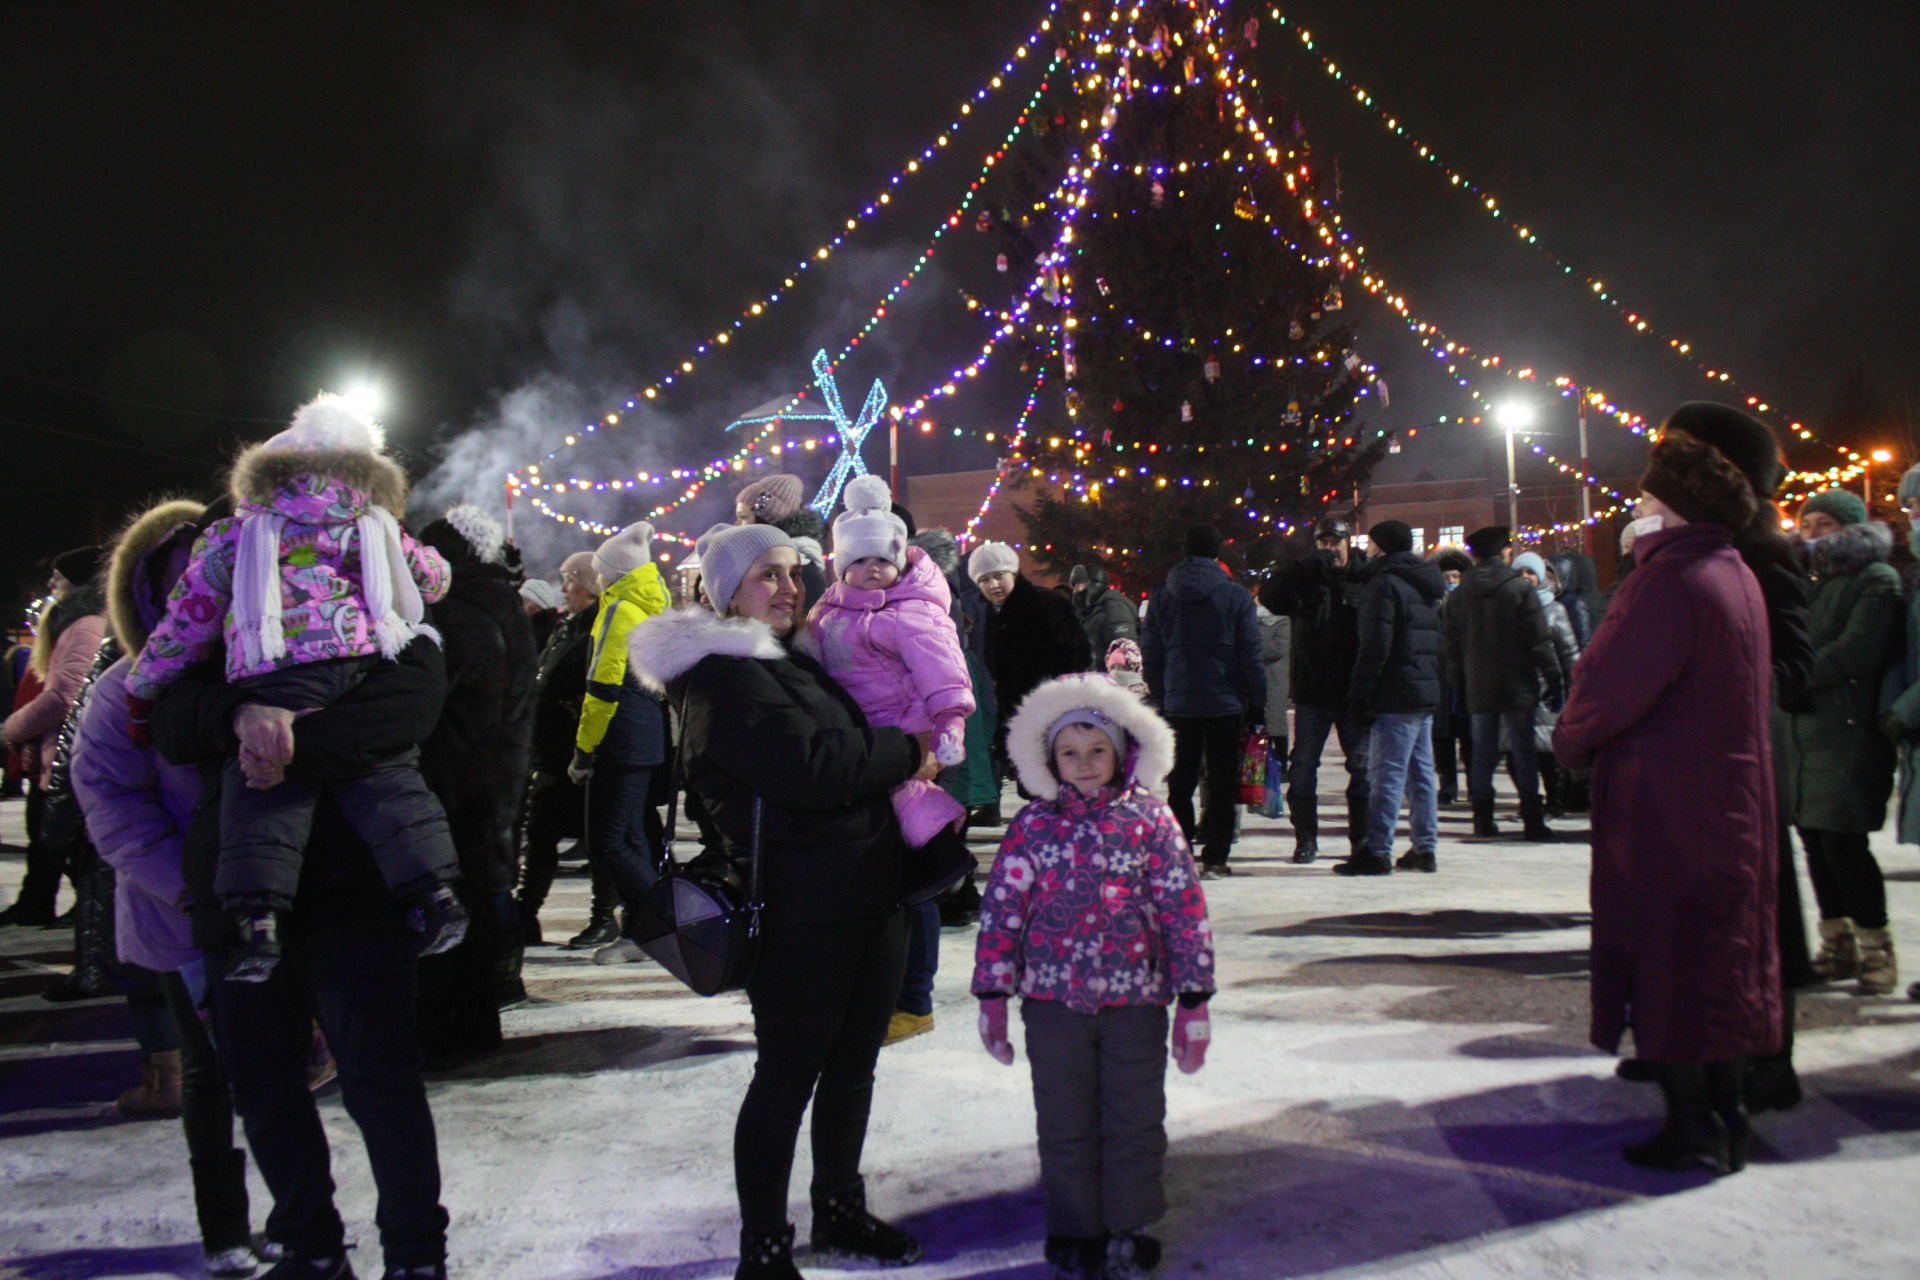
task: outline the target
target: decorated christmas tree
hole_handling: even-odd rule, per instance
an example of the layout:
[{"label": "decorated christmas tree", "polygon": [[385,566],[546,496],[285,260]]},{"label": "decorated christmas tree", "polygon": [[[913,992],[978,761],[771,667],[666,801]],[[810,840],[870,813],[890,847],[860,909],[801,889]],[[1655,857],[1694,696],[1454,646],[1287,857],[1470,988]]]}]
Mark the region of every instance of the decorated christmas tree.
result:
[{"label": "decorated christmas tree", "polygon": [[1280,537],[1351,503],[1388,444],[1357,421],[1356,400],[1377,390],[1372,370],[1355,350],[1342,294],[1336,186],[1287,104],[1262,95],[1250,67],[1260,24],[1207,0],[1159,0],[1128,9],[1063,13],[1055,22],[1063,61],[999,190],[1000,270],[1023,287],[1002,309],[1022,327],[1064,397],[1063,425],[1027,436],[1015,458],[1031,555],[1051,569],[1098,561],[1131,587],[1149,588],[1179,556],[1185,528],[1212,520],[1229,538],[1227,557],[1249,567],[1270,562]]}]

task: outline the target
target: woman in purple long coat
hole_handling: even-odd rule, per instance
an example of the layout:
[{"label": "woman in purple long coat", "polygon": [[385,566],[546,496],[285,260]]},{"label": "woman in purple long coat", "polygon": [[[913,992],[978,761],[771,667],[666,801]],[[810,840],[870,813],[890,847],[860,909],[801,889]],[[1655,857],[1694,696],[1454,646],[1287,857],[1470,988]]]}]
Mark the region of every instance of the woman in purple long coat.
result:
[{"label": "woman in purple long coat", "polygon": [[1655,445],[1641,487],[1666,526],[1635,541],[1635,572],[1625,580],[1579,665],[1553,740],[1557,759],[1593,770],[1592,1042],[1612,1053],[1626,1029],[1663,1088],[1668,1115],[1657,1135],[1625,1148],[1629,1161],[1650,1167],[1734,1172],[1743,1166],[1750,1133],[1740,1088],[1745,1057],[1777,1050],[1783,1034],[1775,921],[1774,792],[1768,730],[1770,698],[1769,627],[1760,587],[1733,547],[1733,532],[1751,521],[1757,500],[1745,479],[1718,450],[1676,430]]}]

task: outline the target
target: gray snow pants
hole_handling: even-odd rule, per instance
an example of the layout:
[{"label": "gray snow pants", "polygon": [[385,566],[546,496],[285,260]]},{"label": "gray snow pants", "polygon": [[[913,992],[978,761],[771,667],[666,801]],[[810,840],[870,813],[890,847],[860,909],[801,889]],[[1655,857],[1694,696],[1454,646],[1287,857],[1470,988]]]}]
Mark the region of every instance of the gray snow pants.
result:
[{"label": "gray snow pants", "polygon": [[[361,775],[327,783],[328,794],[349,826],[369,847],[388,888],[412,893],[458,877],[458,861],[444,809],[419,772],[417,748],[381,760]],[[264,898],[283,910],[294,898],[312,828],[317,789],[291,779],[261,791],[248,787],[237,759],[226,763],[221,792],[221,848],[214,886],[221,899]],[[294,666],[234,683],[261,704],[297,710],[330,707],[360,683],[375,659],[342,659]]]},{"label": "gray snow pants", "polygon": [[1162,1006],[1116,1006],[1089,1016],[1050,1000],[1026,999],[1021,1006],[1035,1102],[1047,1234],[1083,1238],[1140,1231],[1163,1215],[1166,1206],[1161,1177],[1166,1151],[1164,1079],[1168,1060],[1168,1011]]}]

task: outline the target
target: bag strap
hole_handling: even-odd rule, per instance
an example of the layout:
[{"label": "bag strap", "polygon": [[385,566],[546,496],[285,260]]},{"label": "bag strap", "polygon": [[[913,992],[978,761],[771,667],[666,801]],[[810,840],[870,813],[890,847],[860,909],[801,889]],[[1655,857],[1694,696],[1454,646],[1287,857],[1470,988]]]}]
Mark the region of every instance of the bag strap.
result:
[{"label": "bag strap", "polygon": [[753,938],[758,936],[763,905],[761,889],[761,858],[763,802],[757,791],[753,799],[751,825],[748,906],[749,919],[748,936]]}]

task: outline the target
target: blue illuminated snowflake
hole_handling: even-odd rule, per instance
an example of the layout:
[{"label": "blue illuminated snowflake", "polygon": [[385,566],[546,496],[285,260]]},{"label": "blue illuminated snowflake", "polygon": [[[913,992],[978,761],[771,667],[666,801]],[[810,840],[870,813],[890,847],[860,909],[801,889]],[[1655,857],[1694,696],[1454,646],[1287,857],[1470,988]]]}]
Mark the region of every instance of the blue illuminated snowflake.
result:
[{"label": "blue illuminated snowflake", "polygon": [[856,418],[849,420],[840,397],[829,358],[823,349],[813,357],[811,368],[828,410],[824,413],[783,413],[761,418],[741,419],[728,428],[774,421],[802,421],[813,420],[834,423],[842,451],[809,505],[825,519],[838,504],[845,484],[854,478],[868,473],[860,454],[866,437],[885,414],[887,407],[887,393],[878,378],[874,381]]}]

